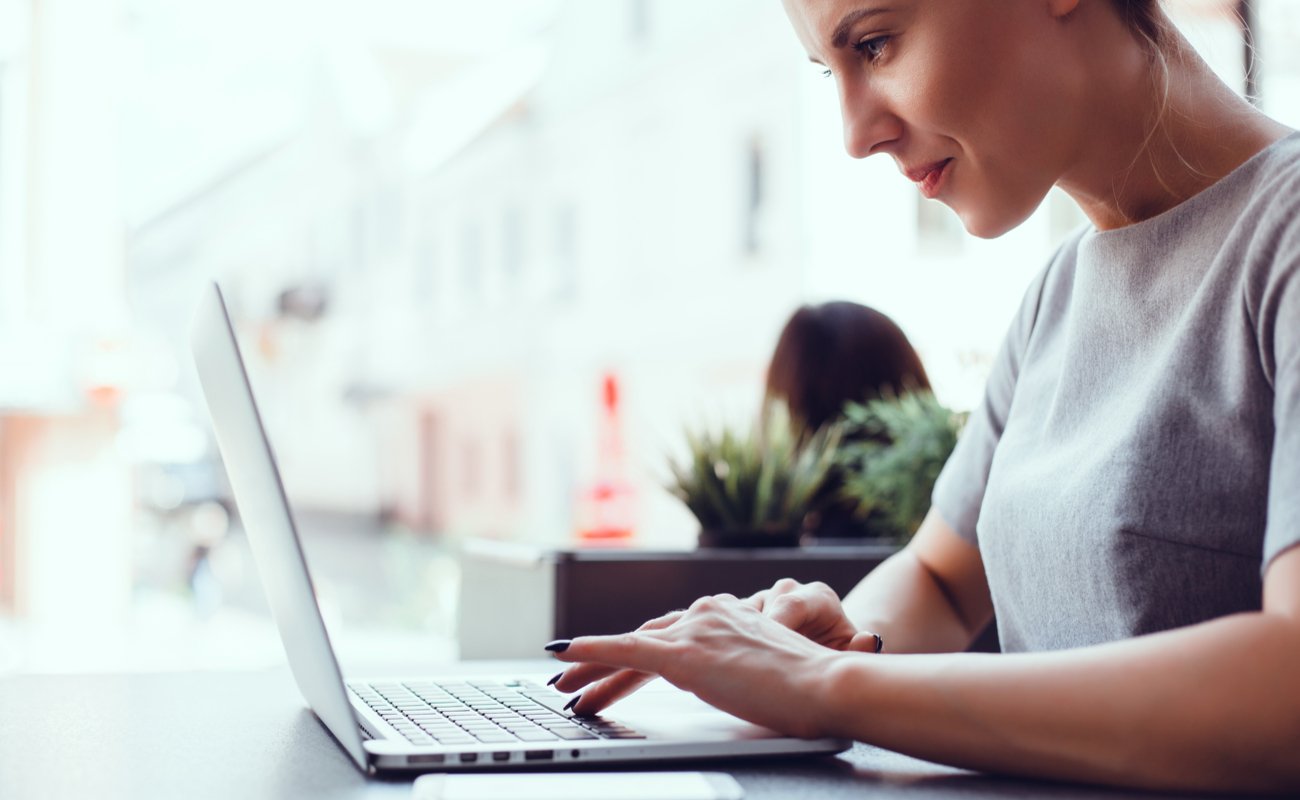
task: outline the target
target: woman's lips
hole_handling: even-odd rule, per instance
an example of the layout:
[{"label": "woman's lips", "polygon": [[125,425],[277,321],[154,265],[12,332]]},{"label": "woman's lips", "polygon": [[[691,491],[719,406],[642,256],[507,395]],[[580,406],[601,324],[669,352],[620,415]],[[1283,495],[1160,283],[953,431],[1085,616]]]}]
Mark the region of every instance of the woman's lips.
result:
[{"label": "woman's lips", "polygon": [[906,171],[907,178],[917,183],[922,194],[929,199],[933,199],[938,195],[953,159],[949,158],[915,169]]}]

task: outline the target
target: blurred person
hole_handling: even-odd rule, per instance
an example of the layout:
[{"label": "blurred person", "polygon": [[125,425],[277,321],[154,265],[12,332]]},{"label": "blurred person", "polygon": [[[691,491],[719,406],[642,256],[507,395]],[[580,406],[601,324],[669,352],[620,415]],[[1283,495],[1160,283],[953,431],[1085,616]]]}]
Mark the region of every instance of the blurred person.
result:
[{"label": "blurred person", "polygon": [[[580,714],[595,713],[656,675],[739,717],[794,735],[848,737],[932,761],[997,773],[1162,790],[1293,791],[1300,789],[1300,683],[1300,209],[1300,135],[1260,113],[1219,80],[1151,0],[783,0],[808,57],[836,82],[849,154],[888,154],[923,194],[951,206],[971,234],[993,238],[1021,224],[1056,185],[1072,196],[1092,223],[1068,239],[1030,285],[995,363],[985,394],[936,486],[933,508],[908,546],[868,575],[842,602],[825,586],[784,581],[749,598],[711,596],[626,634],[555,641],[546,648],[575,665],[555,677]],[[1004,654],[961,653],[995,612]]]},{"label": "blurred person", "polygon": [[857,303],[838,301],[799,308],[788,320],[779,337],[768,368],[765,394],[767,400],[780,399],[787,403],[793,420],[811,432],[838,417],[847,401],[864,401],[930,387],[924,366],[906,336],[893,320],[879,311]]},{"label": "blurred person", "polygon": [[[764,407],[777,400],[784,401],[803,438],[840,417],[846,402],[861,402],[931,388],[922,362],[901,328],[885,314],[856,302],[838,301],[801,307],[790,317],[780,334],[767,371]],[[817,539],[838,539],[870,536],[869,520],[858,519],[849,505],[832,499],[842,485],[842,479],[832,476],[805,521],[804,532]]]}]

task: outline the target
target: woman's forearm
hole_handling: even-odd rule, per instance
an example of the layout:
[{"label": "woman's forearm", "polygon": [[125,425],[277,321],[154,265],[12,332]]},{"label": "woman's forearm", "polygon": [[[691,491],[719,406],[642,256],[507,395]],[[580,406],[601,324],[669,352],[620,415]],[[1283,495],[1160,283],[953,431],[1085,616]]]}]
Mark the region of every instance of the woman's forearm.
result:
[{"label": "woman's forearm", "polygon": [[983,771],[1159,789],[1262,790],[1300,788],[1300,622],[1280,615],[1253,612],[1173,631],[1072,651],[992,656],[965,654],[883,657],[845,653],[826,685],[824,712],[834,721],[829,731],[919,757]]},{"label": "woman's forearm", "polygon": [[978,552],[958,535],[933,509],[926,517],[908,546],[873,570],[843,600],[844,611],[859,628],[879,633],[885,637],[888,653],[939,653],[965,650],[991,619],[992,605]]},{"label": "woman's forearm", "polygon": [[888,653],[940,653],[961,651],[968,647],[972,636],[939,586],[914,554],[905,549],[892,556],[869,573],[842,601],[846,614],[861,629],[880,633],[885,639]]}]

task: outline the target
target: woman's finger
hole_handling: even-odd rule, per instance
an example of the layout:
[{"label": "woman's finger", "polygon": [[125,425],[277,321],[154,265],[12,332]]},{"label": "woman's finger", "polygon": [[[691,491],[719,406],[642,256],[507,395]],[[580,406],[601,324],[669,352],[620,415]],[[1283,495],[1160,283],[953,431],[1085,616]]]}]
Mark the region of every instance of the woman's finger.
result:
[{"label": "woman's finger", "polygon": [[742,602],[759,610],[763,611],[766,604],[769,600],[770,594],[770,590],[765,589],[755,593],[744,599]]},{"label": "woman's finger", "polygon": [[650,673],[632,670],[621,670],[612,676],[594,684],[580,695],[578,700],[572,707],[575,714],[582,716],[594,715],[653,680],[656,676]]},{"label": "woman's finger", "polygon": [[552,680],[551,684],[557,690],[564,693],[571,693],[600,680],[604,679],[619,672],[621,668],[598,664],[583,663],[573,665],[562,671]]},{"label": "woman's finger", "polygon": [[809,619],[809,599],[804,595],[797,593],[789,593],[777,597],[771,600],[763,610],[764,614],[792,630],[801,630]]},{"label": "woman's finger", "polygon": [[546,649],[554,654],[558,660],[576,663],[591,663],[613,667],[619,667],[659,674],[673,653],[673,647],[669,642],[659,637],[656,629],[609,636],[588,636],[567,640],[558,640],[547,645]]},{"label": "woman's finger", "polygon": [[749,596],[743,602],[756,608],[760,611],[764,611],[776,598],[798,590],[803,586],[799,582],[789,578],[781,578],[771,588],[762,590]]},{"label": "woman's finger", "polygon": [[845,649],[852,651],[875,653],[879,653],[883,651],[884,645],[883,637],[878,634],[867,631],[859,631],[850,640]]},{"label": "woman's finger", "polygon": [[[572,666],[558,674],[551,682],[556,689],[566,693],[576,691],[596,681],[604,679],[619,672],[620,668],[606,665],[581,663]],[[676,610],[643,623],[637,630],[642,631],[663,629],[668,627],[686,614],[685,610]]]}]

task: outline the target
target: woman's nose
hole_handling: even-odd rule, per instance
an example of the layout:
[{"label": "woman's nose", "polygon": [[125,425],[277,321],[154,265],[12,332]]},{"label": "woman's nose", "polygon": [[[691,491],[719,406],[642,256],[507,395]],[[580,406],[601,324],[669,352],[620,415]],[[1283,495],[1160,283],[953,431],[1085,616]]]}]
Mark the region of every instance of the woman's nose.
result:
[{"label": "woman's nose", "polygon": [[840,87],[840,99],[845,147],[848,154],[854,158],[863,158],[881,151],[884,146],[900,137],[902,125],[898,118],[878,96],[860,84],[847,82]]}]

